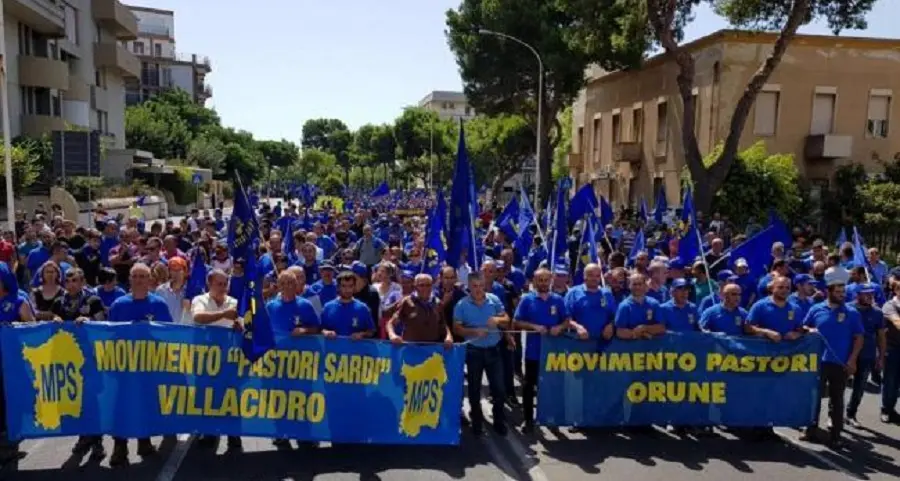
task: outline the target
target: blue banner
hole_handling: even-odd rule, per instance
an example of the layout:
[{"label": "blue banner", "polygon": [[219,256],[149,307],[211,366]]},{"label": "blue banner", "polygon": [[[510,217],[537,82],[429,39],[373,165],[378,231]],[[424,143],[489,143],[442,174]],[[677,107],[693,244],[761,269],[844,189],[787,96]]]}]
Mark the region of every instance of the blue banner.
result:
[{"label": "blue banner", "polygon": [[818,373],[822,342],[818,336],[808,335],[797,341],[776,343],[757,338],[735,338],[703,333],[666,334],[654,340],[629,341],[617,340],[599,345],[597,341],[582,341],[569,338],[544,336],[542,343],[538,401],[538,421],[548,426],[689,425],[764,426],[798,427],[809,425],[819,404]]},{"label": "blue banner", "polygon": [[394,346],[386,342],[314,337],[286,338],[256,363],[251,363],[241,354],[241,336],[227,329],[143,323],[117,325],[94,322],[80,326],[67,322],[2,327],[2,356],[9,434],[14,439],[77,435],[106,434],[129,438],[188,433],[274,437],[354,443],[425,444],[459,444],[464,346],[420,345]]}]

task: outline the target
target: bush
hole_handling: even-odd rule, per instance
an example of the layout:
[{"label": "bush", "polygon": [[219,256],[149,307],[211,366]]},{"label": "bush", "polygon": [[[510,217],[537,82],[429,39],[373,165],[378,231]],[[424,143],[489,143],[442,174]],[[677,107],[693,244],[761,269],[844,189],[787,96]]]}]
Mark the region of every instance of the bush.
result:
[{"label": "bush", "polygon": [[67,177],[64,185],[66,190],[74,197],[76,201],[85,202],[104,197],[103,192],[105,185],[103,177],[74,176],[76,177]]},{"label": "bush", "polygon": [[167,176],[165,184],[166,188],[171,192],[176,203],[180,205],[185,205],[195,203],[197,199],[198,191],[197,187],[192,183],[193,169],[181,166],[174,166],[174,175]]}]

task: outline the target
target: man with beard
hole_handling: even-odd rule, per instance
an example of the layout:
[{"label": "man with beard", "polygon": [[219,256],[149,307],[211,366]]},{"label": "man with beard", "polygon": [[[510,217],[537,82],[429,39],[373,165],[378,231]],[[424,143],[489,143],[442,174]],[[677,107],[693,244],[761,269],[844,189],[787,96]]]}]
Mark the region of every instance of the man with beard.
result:
[{"label": "man with beard", "polygon": [[[844,404],[844,393],[848,377],[855,374],[859,356],[864,344],[864,330],[861,317],[857,310],[845,304],[845,288],[849,277],[843,268],[831,268],[826,271],[827,297],[826,302],[815,305],[809,311],[803,324],[810,331],[819,333],[825,341],[826,347],[821,357],[820,380],[820,395],[828,394],[829,402],[830,432],[828,438],[828,444],[834,447],[840,444],[840,434],[843,428]],[[817,440],[820,409],[816,408],[813,423],[808,427],[804,436],[806,440]]]},{"label": "man with beard", "polygon": [[563,297],[551,292],[552,275],[549,269],[543,268],[538,268],[534,275],[533,282],[535,291],[530,292],[523,297],[515,313],[515,328],[526,331],[532,331],[526,337],[525,368],[523,390],[523,404],[524,432],[531,433],[534,429],[534,398],[536,394],[539,370],[539,363],[541,347],[541,336],[548,333],[555,336],[563,332],[569,325],[570,320]]}]

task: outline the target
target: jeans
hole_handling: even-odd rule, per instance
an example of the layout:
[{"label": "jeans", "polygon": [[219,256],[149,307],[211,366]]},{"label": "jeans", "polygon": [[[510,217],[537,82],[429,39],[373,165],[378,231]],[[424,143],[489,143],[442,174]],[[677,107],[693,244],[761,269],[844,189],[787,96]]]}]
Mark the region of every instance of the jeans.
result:
[{"label": "jeans", "polygon": [[534,423],[534,404],[537,391],[537,387],[539,371],[539,361],[535,360],[525,360],[524,365],[524,370],[523,397],[522,401],[523,405],[523,418],[526,423]]},{"label": "jeans", "polygon": [[505,419],[504,407],[505,399],[505,388],[503,380],[503,362],[500,354],[506,350],[499,344],[492,347],[485,348],[468,345],[466,355],[466,365],[467,369],[466,376],[468,387],[468,397],[470,405],[472,426],[480,427],[484,420],[484,415],[481,409],[481,387],[483,377],[486,373],[492,400],[492,413],[495,424],[503,423]]},{"label": "jeans", "polygon": [[855,418],[864,393],[865,387],[870,374],[874,368],[875,364],[875,359],[859,359],[857,363],[857,368],[853,378],[851,395],[847,407],[847,418]]},{"label": "jeans", "polygon": [[[829,399],[829,417],[831,421],[831,429],[830,436],[833,440],[838,438],[843,428],[844,416],[844,392],[846,388],[847,374],[843,365],[834,363],[823,363],[821,367],[820,380],[820,396],[822,396],[827,392]],[[820,406],[815,411],[812,426],[814,427],[818,426],[820,417]]]},{"label": "jeans", "polygon": [[499,345],[503,371],[502,374],[506,396],[515,396],[514,373],[514,364],[515,350],[509,350],[509,344],[504,336]]},{"label": "jeans", "polygon": [[891,346],[886,350],[882,378],[882,398],[881,413],[886,414],[896,413],[896,406],[898,398],[898,390],[900,390],[900,346]]}]

